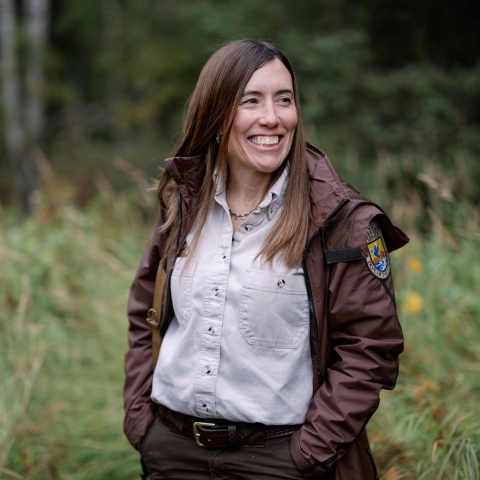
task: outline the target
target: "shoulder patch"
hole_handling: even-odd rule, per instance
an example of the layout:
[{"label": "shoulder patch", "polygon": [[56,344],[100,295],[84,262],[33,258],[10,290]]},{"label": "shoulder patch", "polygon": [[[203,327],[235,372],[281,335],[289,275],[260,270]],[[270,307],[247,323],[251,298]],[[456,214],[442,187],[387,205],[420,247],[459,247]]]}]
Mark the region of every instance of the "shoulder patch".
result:
[{"label": "shoulder patch", "polygon": [[367,228],[367,245],[369,254],[366,260],[369,269],[375,276],[381,279],[386,279],[390,273],[390,261],[381,229],[379,223],[376,221],[372,221]]}]

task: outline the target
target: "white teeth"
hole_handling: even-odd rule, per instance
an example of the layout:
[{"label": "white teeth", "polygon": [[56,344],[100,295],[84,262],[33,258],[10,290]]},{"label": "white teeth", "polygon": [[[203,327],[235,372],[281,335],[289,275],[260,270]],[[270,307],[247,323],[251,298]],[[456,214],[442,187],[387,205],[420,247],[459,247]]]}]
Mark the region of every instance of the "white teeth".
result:
[{"label": "white teeth", "polygon": [[267,136],[259,136],[255,137],[250,137],[249,140],[253,143],[260,146],[267,146],[277,145],[279,142],[279,137],[277,136],[265,137]]}]

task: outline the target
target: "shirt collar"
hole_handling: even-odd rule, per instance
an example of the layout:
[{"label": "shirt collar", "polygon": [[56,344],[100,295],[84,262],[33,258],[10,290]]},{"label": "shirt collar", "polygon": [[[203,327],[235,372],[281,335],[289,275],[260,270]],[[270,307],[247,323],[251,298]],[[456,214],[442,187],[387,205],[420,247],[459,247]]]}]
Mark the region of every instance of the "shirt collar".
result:
[{"label": "shirt collar", "polygon": [[[283,172],[277,180],[272,186],[254,212],[257,212],[268,207],[267,216],[269,220],[273,217],[277,209],[284,203],[288,181],[288,169],[284,168]],[[227,205],[225,189],[225,182],[223,178],[219,177],[218,179],[216,192],[215,194],[215,198],[218,203]],[[214,175],[218,175],[216,171]]]}]

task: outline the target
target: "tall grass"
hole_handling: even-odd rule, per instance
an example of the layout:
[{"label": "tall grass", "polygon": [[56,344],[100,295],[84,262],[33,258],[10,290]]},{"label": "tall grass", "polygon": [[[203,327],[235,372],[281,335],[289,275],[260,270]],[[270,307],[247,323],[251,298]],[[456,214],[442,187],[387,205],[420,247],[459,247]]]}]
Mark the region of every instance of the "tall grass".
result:
[{"label": "tall grass", "polygon": [[369,428],[374,453],[386,480],[403,479],[479,479],[480,437],[480,297],[477,289],[480,284],[480,241],[465,240],[460,243],[458,252],[452,246],[434,241],[418,240],[393,256],[399,309],[406,340],[406,349],[401,358],[401,372],[396,390],[382,394],[382,403]]},{"label": "tall grass", "polygon": [[87,211],[81,211],[73,206],[46,205],[39,210],[37,218],[20,223],[16,216],[3,215],[0,227],[0,258],[2,266],[0,283],[0,478],[69,479],[134,478],[138,469],[136,454],[129,446],[122,433],[122,407],[123,355],[127,349],[125,305],[129,285],[148,233],[141,219],[127,207],[127,199],[120,196],[112,197],[103,189],[103,197]]},{"label": "tall grass", "polygon": [[[105,178],[97,177],[98,196],[87,208],[79,209],[70,202],[71,187],[51,178],[44,184],[44,194],[35,217],[23,222],[14,211],[3,210],[0,223],[0,479],[127,480],[138,478],[138,456],[122,435],[122,408],[123,356],[127,348],[125,308],[129,285],[152,225],[155,202],[144,195],[145,181],[133,168],[121,162],[117,165],[140,183],[141,191],[127,195],[113,192]],[[401,372],[396,390],[382,394],[382,403],[368,428],[381,480],[420,479],[479,479],[480,433],[480,301],[480,239],[477,210],[467,196],[460,198],[453,179],[425,162],[405,178],[401,172],[410,169],[408,158],[398,165],[390,158],[379,157],[378,165],[364,177],[355,159],[347,156],[337,166],[346,176],[359,177],[353,183],[387,208],[398,223],[414,236],[412,244],[392,255],[398,306],[406,338],[406,349],[401,358]],[[396,178],[393,189],[387,188],[391,178]]]}]

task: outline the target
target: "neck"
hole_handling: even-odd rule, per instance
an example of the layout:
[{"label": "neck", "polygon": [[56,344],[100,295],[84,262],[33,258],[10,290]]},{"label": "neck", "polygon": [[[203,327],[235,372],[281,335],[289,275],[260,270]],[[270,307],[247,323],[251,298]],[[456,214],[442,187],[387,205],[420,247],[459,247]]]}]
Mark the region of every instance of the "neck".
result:
[{"label": "neck", "polygon": [[229,167],[226,191],[226,196],[228,204],[233,211],[238,214],[243,214],[255,209],[261,202],[265,196],[271,184],[274,173],[268,173],[249,171],[242,171],[236,168]]}]

